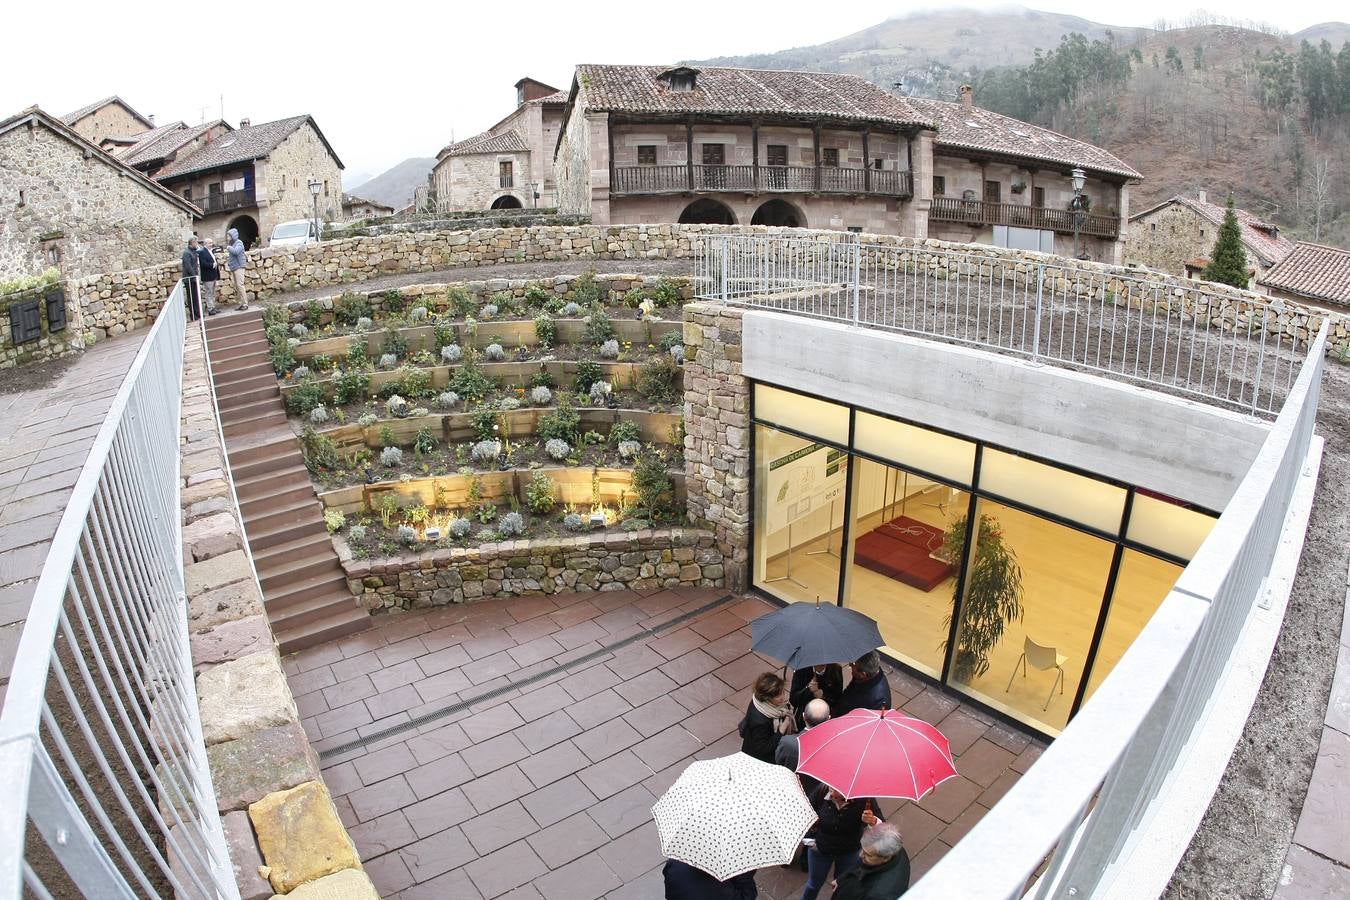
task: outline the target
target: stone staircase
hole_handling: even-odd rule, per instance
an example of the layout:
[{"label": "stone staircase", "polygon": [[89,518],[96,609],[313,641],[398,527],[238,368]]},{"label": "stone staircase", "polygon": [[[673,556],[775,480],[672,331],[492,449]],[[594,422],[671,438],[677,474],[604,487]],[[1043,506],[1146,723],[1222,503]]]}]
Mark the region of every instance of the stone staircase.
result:
[{"label": "stone staircase", "polygon": [[300,444],[287,422],[278,383],[269,360],[260,309],[213,318],[207,324],[207,339],[217,403],[228,454],[228,464],[272,628],[283,654],[369,628],[370,618],[352,595],[323,520],[322,512],[305,465]]}]

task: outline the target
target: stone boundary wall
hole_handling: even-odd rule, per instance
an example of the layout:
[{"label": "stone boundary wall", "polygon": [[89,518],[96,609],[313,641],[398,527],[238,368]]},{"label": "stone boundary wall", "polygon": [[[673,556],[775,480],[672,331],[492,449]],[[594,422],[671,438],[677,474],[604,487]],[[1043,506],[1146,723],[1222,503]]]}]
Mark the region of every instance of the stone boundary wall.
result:
[{"label": "stone boundary wall", "polygon": [[471,548],[438,549],[424,554],[374,560],[353,560],[345,544],[337,544],[350,588],[367,610],[410,609],[475,601],[489,597],[508,597],[578,591],[639,590],[683,586],[726,587],[724,558],[710,531],[685,528],[659,528],[627,533],[511,541]]},{"label": "stone boundary wall", "polygon": [[[189,322],[185,345],[181,432],[183,544],[191,653],[208,763],[231,862],[242,900],[262,900],[308,885],[301,893],[369,900],[379,897],[361,865],[320,773],[319,759],[300,723],[245,544],[225,465],[200,328]],[[170,850],[170,865],[179,865]]]},{"label": "stone boundary wall", "polygon": [[446,216],[406,222],[378,222],[366,225],[358,224],[326,226],[325,231],[329,239],[378,236],[401,233],[438,231],[471,230],[486,228],[526,227],[543,225],[566,226],[585,225],[590,223],[590,216],[582,214],[564,214],[533,211],[524,215],[507,215],[483,212],[476,215],[455,217]]},{"label": "stone boundary wall", "polygon": [[[349,284],[382,276],[490,265],[555,260],[690,259],[708,236],[749,234],[851,242],[855,236],[844,232],[753,226],[637,224],[520,227],[409,233],[328,241],[302,248],[250,250],[245,284],[251,298],[269,298],[292,290]],[[997,276],[1003,272],[1024,280],[1037,264],[1053,265],[1072,293],[1090,297],[1108,291],[1122,294],[1121,283],[1146,277],[1165,286],[1171,306],[1191,307],[1215,322],[1245,322],[1254,303],[1270,304],[1278,315],[1266,326],[1296,336],[1314,333],[1325,315],[1335,320],[1327,352],[1337,359],[1350,359],[1350,313],[1331,313],[1239,289],[1166,275],[1027,251],[880,235],[863,235],[866,243],[915,251],[915,264],[924,252],[969,254],[969,263]],[[97,338],[147,324],[179,276],[177,261],[154,267],[87,277],[71,282],[86,312],[86,325]],[[934,271],[949,270],[954,259],[932,254],[921,264]],[[226,278],[219,287],[221,302],[233,302],[232,287]]]},{"label": "stone boundary wall", "polygon": [[[64,331],[50,332],[45,305],[45,292],[27,292],[0,297],[0,369],[57,359],[80,352],[85,348],[85,336],[84,319],[76,292],[67,285],[62,285],[65,290],[67,323]],[[38,299],[41,324],[41,338],[16,346],[12,341],[12,331],[9,310],[11,305],[34,299]]]}]

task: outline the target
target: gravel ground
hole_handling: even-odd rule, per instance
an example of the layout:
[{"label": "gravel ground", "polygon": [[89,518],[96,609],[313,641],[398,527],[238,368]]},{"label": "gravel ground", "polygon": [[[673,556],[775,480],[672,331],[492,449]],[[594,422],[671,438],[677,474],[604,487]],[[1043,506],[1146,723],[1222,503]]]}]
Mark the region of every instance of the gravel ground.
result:
[{"label": "gravel ground", "polygon": [[1318,430],[1326,440],[1319,481],[1304,548],[1280,637],[1258,697],[1218,790],[1165,895],[1180,900],[1272,897],[1299,817],[1317,753],[1337,655],[1350,546],[1350,366],[1329,362],[1318,414]]}]

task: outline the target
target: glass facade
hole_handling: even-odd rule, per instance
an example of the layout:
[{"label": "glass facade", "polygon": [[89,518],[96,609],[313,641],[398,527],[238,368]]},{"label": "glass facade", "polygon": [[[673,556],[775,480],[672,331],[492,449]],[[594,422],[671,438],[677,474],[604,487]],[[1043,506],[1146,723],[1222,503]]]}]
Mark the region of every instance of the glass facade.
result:
[{"label": "glass facade", "polygon": [[1165,497],[907,422],[758,383],[754,389],[754,585],[783,601],[838,602],[876,618],[886,644],[882,650],[899,662],[1045,734],[1056,735],[1108,674],[1163,600],[1211,527],[1215,518]]}]

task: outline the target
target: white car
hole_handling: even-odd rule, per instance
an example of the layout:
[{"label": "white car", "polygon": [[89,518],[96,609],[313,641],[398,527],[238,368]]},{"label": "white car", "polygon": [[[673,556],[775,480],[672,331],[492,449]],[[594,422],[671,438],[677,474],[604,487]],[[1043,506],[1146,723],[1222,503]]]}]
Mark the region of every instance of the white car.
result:
[{"label": "white car", "polygon": [[312,219],[290,221],[277,224],[272,231],[269,244],[272,247],[300,247],[313,243],[319,242],[320,236],[318,227]]}]

